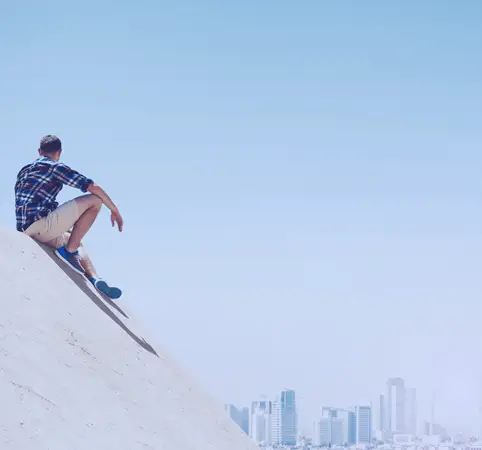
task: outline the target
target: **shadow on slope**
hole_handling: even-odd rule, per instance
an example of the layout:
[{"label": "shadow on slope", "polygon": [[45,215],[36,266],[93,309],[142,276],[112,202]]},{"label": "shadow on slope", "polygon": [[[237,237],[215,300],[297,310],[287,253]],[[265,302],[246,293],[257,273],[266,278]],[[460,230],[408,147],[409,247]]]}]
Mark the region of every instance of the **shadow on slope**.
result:
[{"label": "shadow on slope", "polygon": [[159,357],[153,347],[142,338],[136,335],[114,314],[112,310],[105,305],[99,296],[107,303],[126,318],[129,318],[117,304],[103,294],[93,292],[87,284],[86,278],[78,274],[65,264],[62,263],[54,253],[52,248],[36,242],[39,246],[71,279],[88,297],[91,301],[122,329],[139,345],[147,351]]}]

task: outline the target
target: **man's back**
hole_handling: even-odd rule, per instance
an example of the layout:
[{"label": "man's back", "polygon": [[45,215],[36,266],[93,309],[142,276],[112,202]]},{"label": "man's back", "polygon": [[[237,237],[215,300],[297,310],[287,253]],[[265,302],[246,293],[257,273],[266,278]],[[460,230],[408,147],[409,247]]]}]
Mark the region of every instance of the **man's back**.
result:
[{"label": "man's back", "polygon": [[64,184],[77,188],[85,192],[88,186],[92,181],[64,164],[54,160],[46,156],[42,156],[31,163],[21,168],[17,176],[17,180],[15,186],[15,203],[17,227],[17,231],[25,231],[32,223],[41,218],[46,216],[58,207],[58,203],[56,199]]}]

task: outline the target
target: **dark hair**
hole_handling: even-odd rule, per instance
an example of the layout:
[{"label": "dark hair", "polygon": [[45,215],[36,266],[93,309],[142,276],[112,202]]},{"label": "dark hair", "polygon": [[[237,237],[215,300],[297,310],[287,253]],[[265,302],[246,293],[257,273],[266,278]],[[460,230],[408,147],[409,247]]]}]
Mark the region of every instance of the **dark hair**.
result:
[{"label": "dark hair", "polygon": [[45,135],[40,141],[40,149],[42,153],[51,154],[55,153],[60,150],[62,145],[60,140],[57,136],[53,135]]}]

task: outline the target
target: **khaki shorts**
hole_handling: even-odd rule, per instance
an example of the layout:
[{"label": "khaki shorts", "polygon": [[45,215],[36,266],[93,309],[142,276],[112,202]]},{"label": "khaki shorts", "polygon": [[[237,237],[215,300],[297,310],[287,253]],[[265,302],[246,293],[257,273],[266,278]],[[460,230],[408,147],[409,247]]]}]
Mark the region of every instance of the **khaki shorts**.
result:
[{"label": "khaki shorts", "polygon": [[79,210],[77,203],[74,199],[63,204],[43,218],[42,218],[30,225],[24,233],[35,240],[46,244],[55,248],[59,248],[66,244],[70,237],[70,231],[80,217]]}]

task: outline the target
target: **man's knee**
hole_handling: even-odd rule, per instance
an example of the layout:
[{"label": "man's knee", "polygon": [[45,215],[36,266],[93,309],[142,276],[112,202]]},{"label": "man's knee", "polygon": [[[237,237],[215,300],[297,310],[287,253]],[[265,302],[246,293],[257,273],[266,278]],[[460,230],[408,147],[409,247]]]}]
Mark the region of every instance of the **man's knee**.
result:
[{"label": "man's knee", "polygon": [[103,203],[101,199],[97,196],[93,194],[88,194],[83,196],[82,196],[75,199],[81,210],[84,211],[88,209],[93,209],[100,210],[102,206]]},{"label": "man's knee", "polygon": [[92,201],[92,208],[94,208],[100,210],[103,204],[102,200],[97,196],[92,194],[89,194],[93,197],[91,201]]}]

